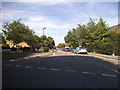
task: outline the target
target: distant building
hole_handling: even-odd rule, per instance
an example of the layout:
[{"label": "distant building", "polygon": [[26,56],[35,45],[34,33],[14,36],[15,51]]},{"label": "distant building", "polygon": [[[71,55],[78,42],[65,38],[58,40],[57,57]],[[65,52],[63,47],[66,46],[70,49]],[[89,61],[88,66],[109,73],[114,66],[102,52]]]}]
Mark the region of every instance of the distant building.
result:
[{"label": "distant building", "polygon": [[69,44],[68,42],[65,46],[65,48],[70,48],[71,46],[70,42]]},{"label": "distant building", "polygon": [[[14,47],[15,47],[19,46],[23,48],[24,47],[30,47],[30,46],[27,42],[23,41],[24,42],[20,42],[20,43],[15,45]],[[14,45],[12,40],[6,40],[6,45],[7,43],[10,47],[10,48],[14,46],[12,45]]]}]

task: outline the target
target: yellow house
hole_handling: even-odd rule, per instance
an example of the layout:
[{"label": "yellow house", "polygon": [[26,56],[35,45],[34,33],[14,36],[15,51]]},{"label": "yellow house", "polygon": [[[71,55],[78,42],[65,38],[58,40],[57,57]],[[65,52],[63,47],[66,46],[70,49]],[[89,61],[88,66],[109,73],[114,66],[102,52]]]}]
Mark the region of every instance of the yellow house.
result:
[{"label": "yellow house", "polygon": [[[18,46],[25,47],[30,47],[29,43],[28,45],[27,42],[23,41],[24,42],[20,42],[20,43],[15,45],[14,47],[15,47],[18,45]],[[7,44],[11,47],[13,47],[13,45],[14,45],[12,40],[6,40],[6,44]]]},{"label": "yellow house", "polygon": [[13,41],[9,40],[6,40],[6,44],[8,44],[11,48],[13,45]]}]

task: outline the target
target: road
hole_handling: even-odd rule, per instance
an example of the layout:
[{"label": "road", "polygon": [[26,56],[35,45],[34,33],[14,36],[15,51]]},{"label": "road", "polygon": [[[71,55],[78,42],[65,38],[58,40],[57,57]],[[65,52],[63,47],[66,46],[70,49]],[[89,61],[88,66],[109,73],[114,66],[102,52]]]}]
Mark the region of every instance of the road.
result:
[{"label": "road", "polygon": [[48,57],[35,58],[31,59],[25,60],[12,61],[4,62],[2,66],[3,66],[3,74],[2,72],[3,81],[2,86],[3,84],[3,88],[118,88],[118,78],[119,74],[118,69],[118,65],[105,61],[101,59],[94,58],[84,54],[83,55],[79,54],[75,54],[68,52],[61,51],[57,51],[52,55]]}]

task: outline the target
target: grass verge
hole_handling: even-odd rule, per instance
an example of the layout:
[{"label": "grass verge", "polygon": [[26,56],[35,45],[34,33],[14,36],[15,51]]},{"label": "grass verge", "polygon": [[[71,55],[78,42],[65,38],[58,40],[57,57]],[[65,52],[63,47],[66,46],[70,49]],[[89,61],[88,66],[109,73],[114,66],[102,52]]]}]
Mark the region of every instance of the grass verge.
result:
[{"label": "grass verge", "polygon": [[3,61],[6,60],[16,59],[28,56],[33,54],[33,52],[2,52],[2,59]]}]

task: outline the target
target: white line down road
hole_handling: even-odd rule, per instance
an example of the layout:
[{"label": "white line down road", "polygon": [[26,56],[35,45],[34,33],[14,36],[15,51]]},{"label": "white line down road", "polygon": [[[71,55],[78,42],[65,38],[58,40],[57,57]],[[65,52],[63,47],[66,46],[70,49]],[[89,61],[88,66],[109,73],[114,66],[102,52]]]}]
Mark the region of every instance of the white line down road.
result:
[{"label": "white line down road", "polygon": [[84,74],[95,74],[97,73],[89,72],[81,72]]},{"label": "white line down road", "polygon": [[59,71],[60,71],[60,69],[50,68],[50,70]]}]

